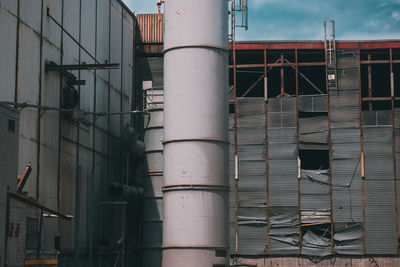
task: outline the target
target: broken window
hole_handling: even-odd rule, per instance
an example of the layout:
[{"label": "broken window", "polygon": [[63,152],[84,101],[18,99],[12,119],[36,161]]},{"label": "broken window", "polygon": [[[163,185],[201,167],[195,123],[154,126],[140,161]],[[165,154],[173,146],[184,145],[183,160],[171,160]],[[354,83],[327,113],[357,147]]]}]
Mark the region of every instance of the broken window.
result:
[{"label": "broken window", "polygon": [[304,170],[324,170],[329,169],[329,150],[307,150],[301,149],[299,153],[301,164],[301,169]]}]

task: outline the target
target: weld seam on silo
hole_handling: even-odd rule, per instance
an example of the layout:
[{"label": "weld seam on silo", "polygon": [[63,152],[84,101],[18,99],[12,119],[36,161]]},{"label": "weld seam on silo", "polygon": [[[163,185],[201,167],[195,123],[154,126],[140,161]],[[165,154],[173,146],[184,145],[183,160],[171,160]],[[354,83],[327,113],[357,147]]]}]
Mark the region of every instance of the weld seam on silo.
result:
[{"label": "weld seam on silo", "polygon": [[153,172],[144,172],[144,176],[146,177],[157,176],[163,176],[163,172],[161,171],[157,171]]},{"label": "weld seam on silo", "polygon": [[199,138],[195,138],[197,139],[177,139],[164,141],[162,142],[164,145],[172,143],[185,142],[202,142],[219,143],[230,144],[230,142],[226,140],[211,139],[203,138],[205,139]]},{"label": "weld seam on silo", "polygon": [[153,127],[148,127],[144,129],[145,132],[150,130],[157,129],[162,129],[165,127],[161,126],[151,126]]},{"label": "weld seam on silo", "polygon": [[224,48],[214,46],[204,45],[189,45],[187,46],[177,46],[171,47],[165,50],[164,51],[163,53],[164,55],[169,52],[175,50],[186,49],[190,49],[194,48],[214,50],[220,51],[224,52],[228,54],[229,52],[229,50]]},{"label": "weld seam on silo", "polygon": [[171,249],[178,249],[197,250],[197,249],[204,250],[214,249],[216,250],[227,249],[230,247],[219,247],[201,246],[183,246],[185,247],[179,246],[163,246],[164,251],[165,250]]},{"label": "weld seam on silo", "polygon": [[229,186],[208,185],[203,185],[189,184],[187,185],[181,185],[167,186],[163,187],[163,192],[176,191],[180,191],[203,190],[208,191],[206,190],[223,191],[229,192]]}]

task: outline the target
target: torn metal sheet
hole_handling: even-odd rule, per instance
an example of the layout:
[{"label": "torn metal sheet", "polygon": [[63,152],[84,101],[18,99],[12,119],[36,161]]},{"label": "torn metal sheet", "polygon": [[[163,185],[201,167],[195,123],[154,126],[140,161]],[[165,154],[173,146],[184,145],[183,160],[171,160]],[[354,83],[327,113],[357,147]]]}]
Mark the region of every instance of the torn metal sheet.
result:
[{"label": "torn metal sheet", "polygon": [[335,243],[334,247],[334,251],[339,254],[346,255],[362,255],[363,251],[363,243],[362,224],[355,224],[347,226],[335,230],[334,239]]},{"label": "torn metal sheet", "polygon": [[302,249],[302,253],[305,255],[320,256],[325,256],[330,255],[330,239],[316,235],[316,234],[309,230],[303,235]]},{"label": "torn metal sheet", "polygon": [[302,225],[311,224],[329,223],[331,222],[330,215],[331,217],[331,213],[329,209],[325,209],[327,210],[302,210],[301,213],[301,219]]},{"label": "torn metal sheet", "polygon": [[325,184],[329,184],[329,170],[306,170],[302,169],[301,172],[301,179],[304,179],[309,180],[312,182],[316,182]]}]

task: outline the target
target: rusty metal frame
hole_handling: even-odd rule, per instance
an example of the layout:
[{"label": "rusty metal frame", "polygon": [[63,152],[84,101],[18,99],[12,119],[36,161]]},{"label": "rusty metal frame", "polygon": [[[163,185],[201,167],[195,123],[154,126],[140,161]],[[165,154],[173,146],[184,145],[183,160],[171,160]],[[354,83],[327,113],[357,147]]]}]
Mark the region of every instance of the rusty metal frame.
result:
[{"label": "rusty metal frame", "polygon": [[[269,66],[268,71],[275,67],[280,67],[281,87],[280,89],[281,93],[278,97],[288,96],[284,89],[285,79],[284,71],[284,67],[290,67],[295,70],[298,74],[317,91],[321,94],[324,94],[322,90],[315,85],[309,78],[298,70],[298,66],[325,66],[327,63],[318,63],[318,65],[314,65],[315,63],[306,62],[304,63],[293,63],[284,57],[284,54],[281,54],[279,58],[272,64],[264,64],[242,65],[237,65],[234,58],[234,64],[229,67],[234,69],[234,81],[236,76],[235,74],[237,70],[238,66],[245,66],[249,68],[254,67],[258,68],[262,66],[265,70]],[[266,71],[246,90],[241,97],[245,97],[262,79],[266,77],[267,71]]]},{"label": "rusty metal frame", "polygon": [[[300,153],[300,144],[299,139],[300,135],[299,120],[299,75],[298,66],[299,68],[298,61],[298,49],[295,49],[295,66],[296,98],[296,147],[297,161],[299,161]],[[299,255],[303,254],[302,253],[302,228],[301,207],[301,180],[298,176],[297,179],[298,201],[298,205],[299,229]]]},{"label": "rusty metal frame", "polygon": [[361,62],[360,49],[358,49],[358,72],[359,78],[358,76],[359,102],[359,112],[360,126],[359,124],[360,130],[360,149],[361,167],[361,171],[362,193],[362,211],[363,223],[362,227],[363,231],[363,254],[366,255],[366,225],[365,204],[365,168],[363,141],[363,130],[362,109],[362,89],[361,68]]},{"label": "rusty metal frame", "polygon": [[[274,63],[269,63],[268,62],[267,67],[280,67],[285,66],[283,67],[295,66],[295,64],[294,63],[286,62],[288,63],[283,62],[282,64],[279,59]],[[298,66],[305,67],[321,66],[325,66],[325,62],[298,62]],[[252,68],[263,68],[264,66],[264,64],[237,64],[236,67],[237,69]],[[234,65],[230,65],[229,68],[232,69]],[[399,62],[400,64],[400,59]]]},{"label": "rusty metal frame", "polygon": [[[266,77],[267,77],[267,72],[273,68],[273,66],[271,66],[267,71],[266,69],[266,65],[263,65],[263,66],[265,69],[263,74],[251,85],[241,97],[245,97],[261,80]],[[276,63],[281,62],[281,59],[279,59],[274,62]],[[235,74],[236,72],[236,67],[234,70]],[[234,73],[234,80],[236,76]],[[234,82],[234,87],[235,85],[235,80]],[[233,61],[236,62],[236,60]],[[233,65],[236,66],[236,64]]]},{"label": "rusty metal frame", "polygon": [[251,85],[241,97],[244,97],[260,82],[265,76],[266,78],[265,74],[263,74]]},{"label": "rusty metal frame", "polygon": [[[266,216],[267,228],[266,232],[267,238],[266,251],[265,249],[266,254],[269,254],[270,248],[270,213],[269,192],[269,156],[268,135],[268,104],[267,99],[268,93],[267,88],[264,88],[264,96],[265,104],[264,102],[265,112],[265,146],[266,168]],[[267,79],[267,54],[265,49],[264,52],[264,78]],[[263,86],[267,86],[266,82]]]},{"label": "rusty metal frame", "polygon": [[[328,64],[326,64],[326,84],[328,104],[328,108],[327,112],[328,118],[328,144],[329,166],[329,183],[330,215],[330,233],[331,237],[330,241],[331,253],[332,255],[334,252],[334,242],[333,237],[334,233],[333,220],[333,190],[332,186],[333,182],[332,175],[332,150],[331,129],[331,120],[330,95],[329,88],[328,75],[327,77],[328,71]],[[337,66],[334,67],[337,68]],[[334,78],[337,79],[337,77]]]},{"label": "rusty metal frame", "polygon": [[[236,50],[261,50],[265,49],[270,50],[279,50],[302,49],[306,50],[311,49],[317,49],[321,50],[325,49],[323,41],[272,41],[268,42],[240,42],[236,44]],[[400,41],[337,41],[337,49],[373,49],[396,48],[400,48]]]},{"label": "rusty metal frame", "polygon": [[[302,73],[298,71],[298,66],[299,66],[297,63],[297,71],[300,76],[305,80],[316,90],[321,94],[324,94],[314,83],[313,84],[309,78],[308,78]],[[285,58],[284,61],[285,61],[290,64],[289,65],[289,66],[295,69],[296,69],[290,61]]]},{"label": "rusty metal frame", "polygon": [[234,98],[234,104],[233,102],[234,108],[234,149],[235,165],[235,175],[234,179],[235,185],[234,191],[235,197],[235,253],[237,256],[238,252],[238,242],[239,244],[238,235],[238,181],[238,177],[236,177],[236,170],[238,173],[237,167],[238,169],[238,147],[237,143],[238,139],[237,126],[237,81],[236,58],[236,51],[235,42],[232,43],[233,63],[233,76],[234,76],[233,80],[234,84],[233,88]]},{"label": "rusty metal frame", "polygon": [[[399,244],[399,228],[398,207],[398,200],[397,183],[397,179],[396,146],[396,137],[395,116],[395,108],[394,87],[393,89],[393,94],[391,98],[392,112],[392,146],[393,160],[394,174],[393,179],[394,177],[394,195],[395,215],[395,219],[396,223],[395,227],[396,231],[396,239],[397,243],[396,250],[397,255],[399,255],[400,251]],[[390,79],[392,79],[393,71],[393,61],[392,48],[389,49],[390,65]]]}]

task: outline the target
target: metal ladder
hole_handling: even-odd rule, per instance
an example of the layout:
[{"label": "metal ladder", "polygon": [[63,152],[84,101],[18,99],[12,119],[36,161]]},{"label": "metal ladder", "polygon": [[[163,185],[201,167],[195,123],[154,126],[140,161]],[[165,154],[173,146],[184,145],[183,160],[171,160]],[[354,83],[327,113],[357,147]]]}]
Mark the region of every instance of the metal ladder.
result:
[{"label": "metal ladder", "polygon": [[248,0],[231,0],[231,31],[230,38],[233,43],[235,39],[236,28],[244,28],[246,31],[248,28]]},{"label": "metal ladder", "polygon": [[336,55],[336,51],[335,28],[335,21],[331,20],[328,20],[324,22],[324,38],[325,52],[326,70],[328,85],[328,86],[327,90],[334,89],[332,90],[337,90],[337,74]]}]

